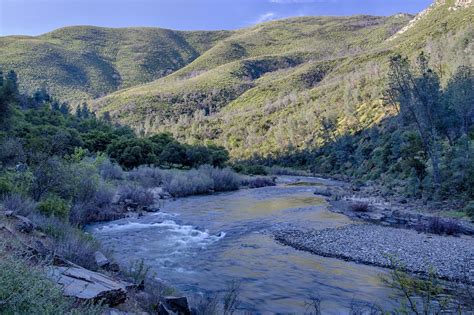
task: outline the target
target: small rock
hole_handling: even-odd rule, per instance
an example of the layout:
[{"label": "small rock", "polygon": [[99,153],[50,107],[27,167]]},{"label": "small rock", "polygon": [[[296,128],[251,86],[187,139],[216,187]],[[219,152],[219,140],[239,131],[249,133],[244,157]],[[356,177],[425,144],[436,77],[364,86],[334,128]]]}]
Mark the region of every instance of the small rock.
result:
[{"label": "small rock", "polygon": [[189,306],[188,301],[186,297],[182,297],[166,296],[168,297],[163,297],[163,303],[166,307],[167,310],[170,310],[178,314],[186,315],[190,315],[191,313]]},{"label": "small rock", "polygon": [[109,271],[115,272],[119,272],[120,270],[120,266],[116,263],[110,263],[109,268],[108,266]]},{"label": "small rock", "polygon": [[314,192],[315,195],[319,195],[327,197],[331,197],[332,196],[332,192],[327,188],[323,187],[317,187]]},{"label": "small rock", "polygon": [[33,231],[34,227],[33,223],[27,218],[19,215],[15,215],[15,217],[18,221],[19,219],[19,224],[16,225],[16,229],[20,232],[25,233],[30,233]]},{"label": "small rock", "polygon": [[20,163],[18,164],[17,164],[15,168],[16,172],[26,172],[28,168],[28,166],[26,164]]},{"label": "small rock", "polygon": [[154,213],[161,211],[160,210],[159,208],[145,206],[141,209],[145,212]]},{"label": "small rock", "polygon": [[5,216],[8,217],[12,217],[14,213],[13,211],[9,210],[8,210],[4,212]]},{"label": "small rock", "polygon": [[94,254],[96,264],[101,268],[105,268],[104,269],[110,264],[110,262],[104,254],[98,251]]}]

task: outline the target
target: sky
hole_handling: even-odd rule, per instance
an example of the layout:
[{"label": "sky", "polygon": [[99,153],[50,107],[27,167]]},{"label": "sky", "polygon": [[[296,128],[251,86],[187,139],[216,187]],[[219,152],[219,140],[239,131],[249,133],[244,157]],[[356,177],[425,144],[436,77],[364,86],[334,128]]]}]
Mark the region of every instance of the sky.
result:
[{"label": "sky", "polygon": [[109,27],[122,27],[139,26],[160,27],[181,30],[204,30],[235,29],[249,26],[261,22],[295,16],[322,15],[351,15],[355,14],[388,15],[399,13],[417,13],[429,5],[434,0],[0,0],[0,36],[11,35],[39,35],[61,27],[75,25],[89,25]]}]

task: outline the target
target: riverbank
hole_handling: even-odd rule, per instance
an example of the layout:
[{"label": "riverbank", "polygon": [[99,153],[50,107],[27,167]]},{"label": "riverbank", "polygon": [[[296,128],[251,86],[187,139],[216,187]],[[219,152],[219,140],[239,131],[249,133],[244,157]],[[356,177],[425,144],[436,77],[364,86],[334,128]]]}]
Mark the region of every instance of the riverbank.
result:
[{"label": "riverbank", "polygon": [[318,255],[337,258],[380,267],[393,268],[396,262],[405,269],[410,272],[427,275],[432,269],[439,278],[467,283],[474,284],[474,239],[470,237],[450,237],[420,233],[415,231],[381,226],[370,224],[353,224],[342,227],[317,231],[285,230],[279,231],[274,234],[276,240],[283,244]]},{"label": "riverbank", "polygon": [[[433,271],[440,279],[474,285],[474,225],[467,220],[448,218],[435,211],[427,211],[434,203],[418,208],[409,204],[406,199],[394,196],[385,196],[374,186],[355,186],[348,182],[329,181],[322,178],[321,185],[314,187],[315,195],[325,198],[329,205],[328,209],[333,212],[343,214],[355,222],[342,227],[319,230],[285,229],[275,232],[274,237],[280,243],[321,256],[337,258],[358,263],[388,268],[401,267],[412,273],[426,275]],[[373,197],[368,192],[374,192]]]}]

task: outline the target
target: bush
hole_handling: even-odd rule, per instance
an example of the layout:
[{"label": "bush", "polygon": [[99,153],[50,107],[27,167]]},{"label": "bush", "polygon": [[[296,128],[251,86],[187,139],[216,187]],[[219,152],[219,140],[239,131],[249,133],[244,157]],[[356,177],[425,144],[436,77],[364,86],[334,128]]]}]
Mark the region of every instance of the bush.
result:
[{"label": "bush", "polygon": [[236,172],[249,175],[268,175],[267,171],[265,167],[260,165],[237,164],[236,164],[235,163],[232,167]]},{"label": "bush", "polygon": [[35,212],[36,212],[36,203],[32,200],[19,194],[7,194],[1,202],[6,210],[14,211],[15,213],[23,216],[27,216]]},{"label": "bush", "polygon": [[229,168],[223,169],[216,168],[208,165],[204,165],[199,168],[184,172],[175,170],[163,171],[163,188],[168,192],[175,197],[182,197],[192,195],[209,193],[215,191],[226,191],[235,190],[239,188],[241,181],[241,177],[239,176]]},{"label": "bush", "polygon": [[119,202],[123,202],[127,200],[131,200],[132,202],[137,204],[138,207],[144,207],[152,205],[154,202],[154,197],[152,193],[146,189],[143,188],[136,185],[127,184],[118,188]]},{"label": "bush", "polygon": [[86,234],[78,228],[72,226],[67,222],[61,220],[55,217],[48,217],[38,214],[29,217],[33,223],[37,226],[39,230],[53,238],[52,248],[55,254],[83,267],[92,270],[97,270],[94,254],[100,247],[97,241],[94,240],[93,237]]},{"label": "bush", "polygon": [[0,176],[0,196],[6,195],[11,193],[15,191],[14,185],[10,178],[9,178],[6,176]]},{"label": "bush", "polygon": [[164,183],[164,189],[168,192],[175,197],[182,197],[192,195],[209,193],[213,191],[214,187],[214,183],[212,179],[207,175],[201,174],[196,170],[192,170],[185,173],[184,172],[174,171],[172,176],[167,176]]},{"label": "bush", "polygon": [[275,186],[276,184],[273,178],[267,177],[262,177],[260,176],[256,177],[252,177],[248,176],[241,179],[241,184],[250,188],[258,188],[270,186]]},{"label": "bush", "polygon": [[146,166],[142,166],[133,170],[128,173],[128,179],[137,183],[146,188],[159,187],[162,183],[164,174],[162,170],[158,168]]},{"label": "bush", "polygon": [[69,215],[70,207],[68,203],[63,199],[55,195],[51,195],[38,203],[38,210],[43,214],[47,216],[52,216],[64,219],[67,219]]},{"label": "bush", "polygon": [[350,204],[350,207],[351,211],[358,212],[368,212],[369,210],[369,205],[367,202],[361,201],[355,201]]},{"label": "bush", "polygon": [[474,221],[474,201],[471,201],[465,206],[463,210],[470,219]]},{"label": "bush", "polygon": [[119,180],[123,179],[124,175],[124,173],[122,169],[119,165],[113,163],[109,160],[108,159],[98,165],[98,169],[101,177],[105,180]]},{"label": "bush", "polygon": [[0,165],[2,164],[5,166],[13,166],[19,163],[24,163],[26,160],[26,156],[20,139],[13,138],[9,138],[5,140],[0,144]]},{"label": "bush", "polygon": [[204,175],[209,177],[213,182],[213,190],[218,191],[226,191],[237,190],[239,187],[241,182],[241,178],[233,171],[229,168],[221,169],[213,167],[208,165],[204,165],[199,168],[198,171],[199,174],[196,176],[202,176]]},{"label": "bush", "polygon": [[38,163],[33,171],[33,181],[31,187],[30,192],[33,198],[38,201],[39,200],[49,193],[59,193],[63,191],[67,186],[67,181],[70,176],[70,173],[67,169],[62,161],[58,158],[52,157]]},{"label": "bush", "polygon": [[115,194],[115,190],[105,184],[101,184],[98,189],[93,199],[88,202],[79,202],[74,204],[71,208],[69,219],[71,224],[81,226],[95,222],[108,221],[118,219],[122,217],[122,212],[120,208],[112,204]]},{"label": "bush", "polygon": [[444,219],[437,217],[430,217],[428,222],[418,227],[417,230],[429,233],[437,234],[444,235],[442,234],[451,235],[457,235],[461,232],[462,228],[458,223],[451,219]]}]

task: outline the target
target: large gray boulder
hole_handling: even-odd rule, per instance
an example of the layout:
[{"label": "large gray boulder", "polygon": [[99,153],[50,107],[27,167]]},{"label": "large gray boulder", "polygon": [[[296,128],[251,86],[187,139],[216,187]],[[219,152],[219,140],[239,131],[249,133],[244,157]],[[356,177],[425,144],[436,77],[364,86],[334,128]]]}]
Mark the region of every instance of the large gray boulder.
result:
[{"label": "large gray boulder", "polygon": [[127,287],[131,286],[130,284],[113,279],[105,275],[79,267],[74,267],[54,266],[50,268],[49,273],[50,278],[61,286],[65,296],[73,297],[82,301],[95,302],[93,303],[102,302],[110,306],[114,306],[124,303],[127,297]]}]

